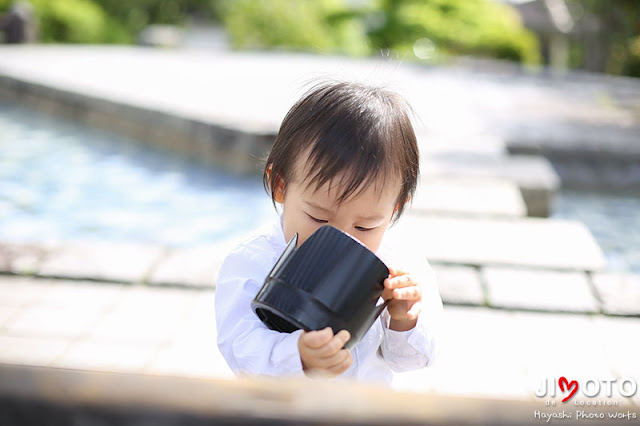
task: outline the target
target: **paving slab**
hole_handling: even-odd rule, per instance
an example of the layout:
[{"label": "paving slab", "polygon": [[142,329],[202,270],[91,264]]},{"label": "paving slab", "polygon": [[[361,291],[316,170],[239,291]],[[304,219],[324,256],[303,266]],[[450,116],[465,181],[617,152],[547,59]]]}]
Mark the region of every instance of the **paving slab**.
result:
[{"label": "paving slab", "polygon": [[164,248],[157,246],[97,242],[93,243],[70,243],[60,247],[51,253],[38,269],[37,275],[47,277],[57,277],[77,279],[90,279],[108,281],[136,283],[144,281],[152,267],[159,261],[164,254]]},{"label": "paving slab", "polygon": [[148,364],[153,361],[160,346],[161,345],[139,344],[128,344],[108,342],[92,341],[80,341],[78,342],[72,342],[63,353],[50,362],[49,365],[55,367],[104,371],[127,372],[139,372]]},{"label": "paving slab", "polygon": [[605,259],[601,250],[590,232],[581,222],[532,218],[516,220],[504,220],[477,218],[458,218],[431,216],[408,216],[403,218],[388,231],[389,237],[400,240],[414,247],[415,252],[422,253],[431,262],[480,266],[485,265],[509,265],[513,266],[586,271],[600,271],[605,265]]},{"label": "paving slab", "polygon": [[[510,345],[518,346],[526,349],[519,351],[518,355],[526,370],[526,379],[530,386],[531,398],[542,405],[548,401],[555,401],[560,405],[563,394],[555,385],[556,396],[548,394],[543,397],[536,396],[534,392],[541,388],[543,381],[554,384],[563,376],[570,380],[577,380],[583,391],[588,380],[619,380],[622,376],[618,375],[615,369],[615,361],[609,360],[606,355],[607,338],[596,325],[597,316],[551,313],[545,314],[526,312],[513,312],[512,320],[515,333],[510,335]],[[626,398],[616,394],[611,397],[588,398],[580,392],[566,404],[573,409],[580,408],[574,405],[574,401],[615,401],[621,407],[632,406],[640,400],[636,398]],[[630,326],[635,329],[640,323],[631,322]]]},{"label": "paving slab", "polygon": [[18,308],[10,306],[0,306],[0,329],[2,329],[7,322],[17,314],[18,310]]},{"label": "paving slab", "polygon": [[[570,314],[497,311],[485,308],[446,306],[444,312],[440,360],[431,368],[400,374],[396,377],[395,388],[422,392],[427,391],[448,394],[508,398],[527,398],[538,403],[543,407],[546,400],[555,400],[559,403],[561,398],[543,398],[535,395],[543,380],[556,380],[562,376],[578,380],[583,386],[586,380],[592,379],[603,380],[629,377],[640,380],[637,370],[637,362],[633,364],[632,357],[640,355],[640,349],[631,346],[633,339],[628,339],[629,333],[640,331],[640,320],[633,318],[620,318],[621,324],[608,324],[607,318]],[[640,401],[640,394],[628,399],[614,393],[613,399],[623,407],[637,405]],[[614,343],[623,336],[628,336],[623,347]],[[615,329],[611,335],[607,334],[609,328]]]},{"label": "paving slab", "polygon": [[421,170],[424,175],[449,179],[462,176],[473,179],[504,179],[514,182],[519,188],[529,216],[542,217],[548,217],[551,211],[554,194],[558,191],[560,184],[559,178],[550,162],[545,157],[529,155],[506,155],[502,153],[463,151],[449,151],[431,153],[422,159]]},{"label": "paving slab", "polygon": [[197,300],[201,290],[194,288],[175,288],[157,289],[152,286],[142,285],[126,287],[124,297],[120,300],[115,308],[110,311],[112,313],[118,313],[126,316],[139,314],[141,307],[144,307],[145,312],[161,315],[163,311],[168,316],[174,316],[177,318],[181,318],[189,314]]},{"label": "paving slab", "polygon": [[48,284],[32,278],[25,277],[5,276],[0,275],[0,306],[17,308],[33,306],[44,298],[49,290]]},{"label": "paving slab", "polygon": [[481,305],[485,305],[485,297],[483,293],[478,270],[471,267],[441,265],[431,264],[436,276],[441,297],[444,303],[458,304]]},{"label": "paving slab", "polygon": [[218,349],[215,337],[217,334],[214,309],[215,304],[213,291],[207,290],[199,294],[187,315],[180,324],[180,330],[176,335],[171,344],[161,349],[153,361],[145,367],[144,372],[156,374],[168,374],[186,376],[211,377],[234,377],[233,373],[220,353]]},{"label": "paving slab", "polygon": [[527,215],[527,210],[517,185],[507,179],[489,178],[473,178],[455,177],[443,178],[423,177],[418,186],[415,197],[409,211],[413,213],[435,213],[459,215],[522,217]]},{"label": "paving slab", "polygon": [[0,334],[0,363],[20,365],[25,365],[44,366],[48,365],[65,352],[70,343],[70,340],[27,336],[11,336]]},{"label": "paving slab", "polygon": [[222,246],[211,245],[184,249],[173,249],[154,267],[149,276],[148,283],[153,284],[186,285],[209,287],[214,286],[218,271],[229,249],[226,245]]},{"label": "paving slab", "polygon": [[[637,337],[639,334],[640,318],[635,318],[604,316],[594,318],[594,329],[595,335],[601,338],[604,347],[606,360],[604,361],[610,366],[617,377],[632,377],[640,381],[640,364],[637,359],[640,359],[640,346],[637,341]],[[635,400],[640,406],[640,385]]]},{"label": "paving slab", "polygon": [[111,283],[101,283],[97,284],[89,281],[69,281],[39,278],[35,280],[39,285],[46,286],[46,292],[34,307],[41,308],[50,308],[64,310],[89,310],[93,312],[107,312],[113,309],[123,300],[125,295],[130,292],[131,287],[126,285]]},{"label": "paving slab", "polygon": [[143,370],[145,373],[158,374],[165,374],[192,377],[216,377],[233,378],[235,375],[227,364],[223,357],[220,353],[215,339],[208,338],[204,339],[202,336],[215,336],[215,334],[208,333],[202,335],[198,341],[180,341],[163,348],[159,351],[151,362],[147,364]]},{"label": "paving slab", "polygon": [[599,312],[599,303],[592,293],[585,273],[565,271],[552,271],[491,267],[484,267],[481,272],[483,278],[487,286],[487,296],[489,305],[493,307],[516,309],[522,309],[543,310],[561,312],[579,312],[592,313]]},{"label": "paving slab", "polygon": [[597,273],[592,275],[592,281],[595,287],[597,293],[602,301],[602,308],[605,313],[613,315],[631,315],[640,316],[640,276],[627,273]]},{"label": "paving slab", "polygon": [[[429,391],[447,395],[511,398],[528,398],[537,401],[533,393],[542,379],[563,374],[571,378],[596,377],[640,377],[637,360],[640,355],[635,337],[640,333],[640,318],[591,316],[585,315],[510,311],[485,308],[446,305],[440,331],[440,357],[433,367],[399,375],[394,386],[398,390]],[[17,306],[5,305],[0,294],[0,305],[20,311],[32,312],[69,311],[69,315],[80,315],[94,308],[104,309],[102,319],[118,317],[122,320],[107,333],[90,333],[77,336],[58,334],[43,322],[34,322],[31,330],[14,330],[18,335],[10,334],[6,327],[0,326],[0,362],[21,365],[51,366],[102,371],[132,372],[193,377],[234,377],[216,347],[213,289],[172,288],[156,286],[125,286],[87,282],[51,281],[40,286],[51,290],[41,293],[39,300]],[[36,278],[2,277],[1,283],[19,288],[40,280]],[[78,290],[79,304],[71,303],[66,295],[73,289]],[[97,300],[101,291],[110,302],[100,304]],[[56,282],[63,287],[59,293],[55,291]],[[99,323],[91,327],[93,332],[99,329]]]},{"label": "paving slab", "polygon": [[144,343],[150,345],[168,344],[178,332],[181,321],[187,313],[196,295],[193,290],[180,291],[176,289],[168,289],[164,292],[147,288],[138,288],[130,291],[116,307],[102,317],[92,329],[86,339],[98,342],[127,344],[136,343]]},{"label": "paving slab", "polygon": [[80,308],[68,309],[45,307],[38,306],[31,309],[23,309],[15,315],[4,325],[8,335],[19,336],[29,336],[45,338],[50,337],[68,339],[76,339],[87,335],[100,317],[101,312],[93,310],[86,306],[80,305]]}]

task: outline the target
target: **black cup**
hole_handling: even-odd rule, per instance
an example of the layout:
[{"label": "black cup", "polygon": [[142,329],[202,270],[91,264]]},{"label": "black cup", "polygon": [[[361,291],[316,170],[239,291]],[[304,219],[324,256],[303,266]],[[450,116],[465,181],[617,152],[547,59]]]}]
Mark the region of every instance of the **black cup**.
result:
[{"label": "black cup", "polygon": [[385,307],[387,303],[378,303],[383,290],[383,280],[389,276],[389,269],[378,257],[354,238],[331,226],[322,226],[297,249],[297,233],[291,240],[265,280],[263,286],[250,305],[255,313],[270,329],[289,333],[301,328],[307,331],[331,327],[334,333],[344,329],[348,330],[352,336],[345,346],[349,349],[357,344]]}]

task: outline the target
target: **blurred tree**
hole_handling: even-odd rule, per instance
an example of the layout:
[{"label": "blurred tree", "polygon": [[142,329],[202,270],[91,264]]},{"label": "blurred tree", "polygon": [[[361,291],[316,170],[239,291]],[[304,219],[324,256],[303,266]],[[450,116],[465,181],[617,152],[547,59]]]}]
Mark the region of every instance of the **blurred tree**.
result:
[{"label": "blurred tree", "polygon": [[107,14],[120,24],[124,26],[129,34],[134,36],[147,26],[153,24],[163,24],[182,25],[190,13],[198,13],[209,18],[214,18],[216,9],[216,0],[130,0],[126,1],[118,0],[92,0],[103,8]]},{"label": "blurred tree", "polygon": [[407,59],[436,59],[451,54],[470,54],[483,55],[531,63],[539,61],[538,45],[535,36],[523,28],[517,14],[507,6],[487,0],[368,0],[357,1],[327,0],[221,0],[221,16],[235,48],[263,48],[274,47],[354,54],[368,54],[379,51],[391,51]]},{"label": "blurred tree", "polygon": [[358,14],[351,10],[343,0],[221,0],[219,9],[220,15],[229,35],[233,48],[284,48],[298,50],[309,50],[319,52],[338,52],[354,55],[369,54],[363,23]]},{"label": "blurred tree", "polygon": [[593,71],[603,71],[614,74],[619,74],[640,77],[640,1],[636,0],[567,0],[577,20],[582,20],[594,17],[599,27],[596,36],[588,39],[577,37],[574,44],[575,53],[572,66]]},{"label": "blurred tree", "polygon": [[[406,57],[430,55],[435,59],[444,55],[482,55],[536,64],[539,60],[538,44],[535,36],[523,28],[518,15],[509,6],[486,0],[378,0],[378,5],[384,16],[379,27],[369,33],[374,46],[380,49],[390,49]],[[431,47],[424,52],[424,46]]]},{"label": "blurred tree", "polygon": [[[47,42],[89,43],[122,42],[128,40],[125,33],[114,23],[108,17],[102,8],[91,0],[29,0],[34,7],[38,22],[40,41]],[[0,11],[5,10],[10,6],[12,0],[0,0]]]},{"label": "blurred tree", "polygon": [[[190,13],[199,13],[209,18],[215,17],[216,0],[131,0],[127,1],[115,0],[29,0],[35,8],[40,30],[40,37],[43,42],[96,43],[131,43],[142,29],[151,24],[182,24]],[[0,12],[7,11],[14,0],[0,0]]]}]

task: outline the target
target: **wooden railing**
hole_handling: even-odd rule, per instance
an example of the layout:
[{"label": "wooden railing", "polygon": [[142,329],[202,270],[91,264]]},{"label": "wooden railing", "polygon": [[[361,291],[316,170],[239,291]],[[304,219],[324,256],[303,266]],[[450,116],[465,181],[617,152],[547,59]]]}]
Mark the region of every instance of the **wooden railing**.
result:
[{"label": "wooden railing", "polygon": [[[177,425],[392,425],[511,425],[544,424],[546,419],[534,416],[535,411],[544,411],[544,405],[541,401],[494,400],[413,393],[403,393],[380,387],[368,387],[361,384],[330,381],[255,379],[222,380],[73,370],[0,364],[0,425],[38,426],[43,425],[156,425],[160,426]],[[554,419],[553,424],[568,424]],[[605,419],[597,424],[608,423]]]}]

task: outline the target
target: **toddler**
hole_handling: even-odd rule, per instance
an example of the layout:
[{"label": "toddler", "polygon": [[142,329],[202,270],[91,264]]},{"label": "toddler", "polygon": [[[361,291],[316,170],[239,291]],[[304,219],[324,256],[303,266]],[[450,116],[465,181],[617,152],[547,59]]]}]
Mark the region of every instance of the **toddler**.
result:
[{"label": "toddler", "polygon": [[[408,114],[409,107],[399,95],[384,89],[356,83],[331,82],[318,84],[293,106],[284,119],[265,166],[263,182],[274,203],[282,207],[279,220],[239,246],[228,255],[219,272],[216,291],[216,318],[220,351],[234,372],[255,375],[314,375],[350,377],[388,383],[396,372],[421,368],[433,362],[436,345],[435,333],[442,305],[427,259],[409,263],[410,256],[382,241],[387,228],[397,220],[415,192],[419,169],[419,157],[416,139]],[[355,237],[387,264],[391,273],[384,283],[383,299],[390,300],[387,307],[358,344],[350,351],[342,347],[350,338],[348,331],[342,330],[334,334],[330,328],[305,332],[301,330],[288,334],[268,329],[253,312],[250,305],[289,240],[297,233],[299,246],[316,230],[327,223]]]}]

